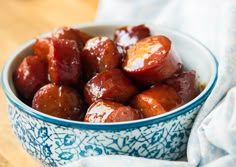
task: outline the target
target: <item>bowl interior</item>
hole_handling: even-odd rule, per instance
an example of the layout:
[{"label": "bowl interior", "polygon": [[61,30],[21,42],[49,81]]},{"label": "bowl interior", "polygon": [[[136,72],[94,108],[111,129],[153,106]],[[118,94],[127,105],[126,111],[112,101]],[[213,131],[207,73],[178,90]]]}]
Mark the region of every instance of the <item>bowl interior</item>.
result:
[{"label": "bowl interior", "polygon": [[[155,121],[160,118],[160,121],[164,120],[166,116],[172,116],[176,115],[180,111],[191,106],[196,103],[202,103],[210,92],[213,87],[217,77],[217,64],[216,60],[211,52],[204,46],[199,42],[194,39],[179,32],[161,26],[147,25],[150,28],[152,35],[165,35],[169,37],[176,52],[178,52],[181,58],[186,69],[192,69],[196,71],[199,77],[199,82],[206,85],[205,89],[193,100],[179,108],[165,114],[158,116],[136,121],[125,122],[119,123],[110,123],[113,125],[121,125],[129,123],[130,124],[136,124],[141,122],[148,124],[148,121]],[[62,125],[71,126],[75,126],[79,125],[91,126],[86,123],[67,120],[62,119],[49,116],[36,111],[22,103],[16,96],[16,92],[13,83],[12,77],[13,73],[24,57],[28,55],[32,54],[32,45],[35,41],[35,39],[29,41],[16,50],[8,60],[5,65],[2,76],[3,88],[5,92],[9,99],[19,106],[29,114],[36,116],[38,118],[54,123]],[[85,24],[74,26],[72,28],[77,28],[92,35],[97,36],[107,36],[111,38],[113,37],[114,30],[119,27],[124,25],[102,25],[92,23],[94,24]],[[48,33],[38,37],[41,38],[46,36],[50,34]],[[104,125],[93,124],[96,126],[105,126]]]}]

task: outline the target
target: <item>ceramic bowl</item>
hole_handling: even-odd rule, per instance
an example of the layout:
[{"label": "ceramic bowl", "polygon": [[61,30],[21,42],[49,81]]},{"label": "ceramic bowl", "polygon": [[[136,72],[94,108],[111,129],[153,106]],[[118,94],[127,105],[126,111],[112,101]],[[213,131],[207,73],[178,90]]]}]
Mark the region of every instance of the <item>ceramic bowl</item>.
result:
[{"label": "ceramic bowl", "polygon": [[[14,87],[12,77],[14,71],[24,57],[32,52],[32,45],[35,41],[35,38],[29,41],[18,48],[9,58],[5,64],[2,73],[2,86],[8,100],[7,107],[11,124],[15,134],[24,148],[31,156],[40,161],[43,165],[50,166],[60,166],[77,160],[84,157],[100,155],[126,155],[150,158],[173,160],[180,158],[186,153],[186,146],[193,122],[201,106],[211,92],[215,84],[217,77],[217,62],[212,53],[204,46],[201,43],[190,37],[174,30],[160,26],[147,25],[151,30],[152,34],[160,34],[165,35],[171,39],[172,45],[182,58],[184,65],[187,69],[194,69],[199,76],[199,81],[206,85],[205,89],[194,99],[188,103],[174,110],[162,115],[140,120],[127,122],[99,124],[95,124],[66,120],[46,115],[35,110],[26,105],[17,98]],[[115,28],[123,26],[119,24],[105,25],[92,23],[73,26],[94,36],[102,35],[112,37]]]}]

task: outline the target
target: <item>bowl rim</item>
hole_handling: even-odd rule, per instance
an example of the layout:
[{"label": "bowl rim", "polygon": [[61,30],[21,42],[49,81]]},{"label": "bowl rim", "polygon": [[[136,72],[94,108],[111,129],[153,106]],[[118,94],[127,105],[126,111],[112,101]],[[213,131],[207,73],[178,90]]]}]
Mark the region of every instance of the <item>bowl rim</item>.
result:
[{"label": "bowl rim", "polygon": [[[68,120],[51,116],[40,112],[28,106],[18,99],[11,89],[8,80],[9,76],[7,75],[12,62],[17,54],[21,52],[26,48],[34,43],[36,38],[46,37],[50,32],[45,33],[37,37],[26,42],[22,45],[17,48],[9,57],[6,61],[3,67],[2,72],[1,78],[2,86],[4,92],[9,101],[12,103],[22,112],[38,119],[56,125],[74,128],[78,128],[88,130],[101,130],[110,131],[128,129],[135,128],[143,126],[150,125],[154,123],[156,124],[161,122],[165,122],[178,116],[188,112],[192,112],[195,108],[201,105],[207,98],[210,94],[216,83],[218,76],[218,64],[217,60],[212,52],[202,43],[196,39],[186,34],[175,29],[160,25],[153,25],[158,27],[158,29],[165,29],[165,31],[169,31],[178,35],[184,37],[193,42],[203,49],[209,53],[209,57],[213,66],[213,74],[210,78],[209,82],[204,90],[195,98],[181,107],[175,109],[170,112],[160,115],[148,118],[133,121],[110,123],[92,123]],[[84,28],[97,26],[106,27],[114,26],[119,27],[123,25],[130,25],[130,23],[118,23],[120,24],[114,23],[85,23],[72,26],[70,27],[77,28]],[[147,23],[144,24],[148,25]]]}]

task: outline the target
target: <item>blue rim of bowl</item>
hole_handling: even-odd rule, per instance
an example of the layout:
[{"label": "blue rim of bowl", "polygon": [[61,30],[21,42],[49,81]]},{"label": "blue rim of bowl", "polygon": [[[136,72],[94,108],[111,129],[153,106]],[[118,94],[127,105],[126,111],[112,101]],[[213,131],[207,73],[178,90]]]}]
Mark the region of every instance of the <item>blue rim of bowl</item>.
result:
[{"label": "blue rim of bowl", "polygon": [[[45,114],[33,109],[25,104],[20,100],[17,97],[13,92],[9,86],[7,73],[14,57],[26,48],[34,43],[36,39],[33,39],[25,43],[15,50],[7,60],[3,68],[1,77],[2,87],[5,94],[9,101],[12,103],[23,112],[31,116],[46,122],[61,126],[84,129],[87,130],[98,130],[113,131],[127,129],[135,128],[152,124],[156,124],[161,122],[165,122],[178,116],[188,112],[192,112],[193,110],[204,102],[210,94],[214,87],[218,77],[218,63],[213,53],[203,44],[199,41],[192,37],[177,30],[163,26],[161,27],[173,32],[177,33],[179,35],[183,36],[196,43],[201,47],[203,47],[211,56],[215,71],[209,82],[207,86],[196,98],[184,105],[165,114],[148,118],[138,120],[134,121],[123,122],[111,123],[91,123],[75,121],[63,119],[55,117]],[[85,23],[87,24],[82,24],[73,27],[79,28],[81,27],[104,26],[112,26],[129,25],[127,24],[105,24],[107,25],[96,23]],[[48,32],[38,37],[47,36]]]}]

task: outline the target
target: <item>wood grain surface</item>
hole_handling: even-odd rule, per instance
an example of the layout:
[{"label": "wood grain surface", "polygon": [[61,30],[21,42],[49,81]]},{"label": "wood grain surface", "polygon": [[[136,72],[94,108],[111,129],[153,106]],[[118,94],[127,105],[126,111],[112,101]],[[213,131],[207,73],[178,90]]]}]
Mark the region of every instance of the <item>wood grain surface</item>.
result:
[{"label": "wood grain surface", "polygon": [[[86,22],[91,22],[95,20],[96,11],[98,3],[98,0],[1,0],[0,11],[0,68],[2,71],[3,64],[12,52],[23,43],[32,38],[38,35],[52,30],[53,28],[61,26],[68,26]],[[0,90],[0,163],[0,167],[40,167],[39,163],[32,159],[21,146],[12,131],[6,109],[6,99],[1,87]]]}]

